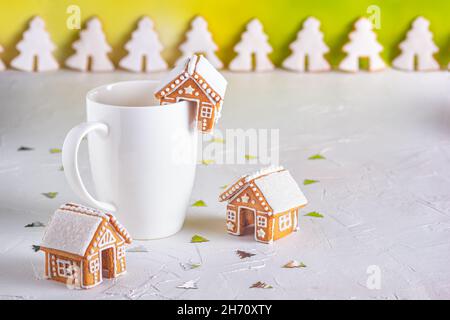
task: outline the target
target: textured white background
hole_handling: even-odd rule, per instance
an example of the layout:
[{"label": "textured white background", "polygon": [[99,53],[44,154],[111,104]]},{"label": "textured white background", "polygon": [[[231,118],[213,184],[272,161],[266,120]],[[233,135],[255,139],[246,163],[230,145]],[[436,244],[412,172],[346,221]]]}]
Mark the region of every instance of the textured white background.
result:
[{"label": "textured white background", "polygon": [[[49,148],[61,147],[66,132],[85,118],[84,95],[89,89],[101,84],[128,79],[144,79],[150,76],[117,72],[112,74],[86,74],[64,71],[46,74],[29,74],[9,71],[0,75],[0,298],[141,299],[186,298],[226,299],[253,298],[295,299],[355,298],[372,299],[450,298],[450,80],[447,72],[422,74],[387,71],[382,73],[353,75],[336,73],[300,75],[281,71],[263,74],[225,74],[230,83],[219,128],[280,128],[280,160],[300,184],[305,179],[319,179],[320,183],[301,187],[311,203],[301,212],[318,211],[324,215],[323,219],[300,216],[300,231],[271,245],[256,243],[251,235],[235,237],[225,233],[224,205],[216,202],[221,187],[242,174],[260,167],[252,165],[199,165],[192,201],[204,200],[209,207],[189,209],[187,221],[182,231],[169,239],[133,243],[148,252],[128,252],[128,274],[88,291],[70,290],[63,285],[42,279],[44,264],[43,254],[31,251],[31,244],[39,244],[43,228],[23,228],[28,223],[38,220],[45,222],[56,208],[65,201],[79,201],[66,184],[59,154],[49,154]],[[371,264],[381,267],[381,290],[370,290],[366,288],[367,269]],[[291,259],[303,261],[308,268],[286,269],[280,267]],[[175,287],[189,280],[198,280],[198,290],[183,290]],[[80,160],[85,178],[90,177],[85,145]],[[192,234],[200,234],[211,240],[207,243],[189,244]],[[235,253],[236,248],[253,252],[255,256],[241,261]],[[273,289],[248,289],[257,280],[273,285]],[[184,271],[179,263],[202,263],[199,269]],[[310,161],[308,157],[319,152],[326,156],[326,160]],[[46,199],[41,192],[58,191],[56,199]],[[16,152],[21,145],[33,147],[34,151]],[[161,78],[157,73],[150,78]]]}]

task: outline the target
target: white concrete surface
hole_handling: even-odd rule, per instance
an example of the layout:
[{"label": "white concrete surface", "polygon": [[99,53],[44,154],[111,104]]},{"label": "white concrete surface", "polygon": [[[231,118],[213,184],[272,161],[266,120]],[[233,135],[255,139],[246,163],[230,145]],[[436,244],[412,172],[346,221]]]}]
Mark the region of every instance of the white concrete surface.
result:
[{"label": "white concrete surface", "polygon": [[[450,80],[447,72],[421,74],[390,71],[372,74],[296,74],[280,71],[261,74],[224,74],[230,82],[219,128],[280,128],[280,161],[300,184],[305,179],[318,179],[319,183],[301,187],[310,203],[302,212],[318,211],[324,215],[323,219],[300,216],[300,231],[271,245],[256,243],[251,235],[235,237],[225,233],[225,206],[216,202],[221,186],[231,182],[241,174],[258,169],[259,165],[199,165],[192,201],[204,200],[209,206],[189,209],[187,221],[182,231],[173,237],[151,241],[137,241],[132,245],[146,252],[128,252],[128,274],[88,291],[70,290],[63,285],[43,279],[44,254],[31,251],[31,244],[40,244],[43,228],[23,228],[26,224],[38,220],[46,223],[53,211],[65,201],[78,201],[67,185],[62,171],[60,154],[50,154],[48,149],[61,147],[66,131],[85,118],[84,93],[97,85],[126,79],[143,79],[149,76],[120,72],[108,74],[84,74],[66,71],[44,74],[31,74],[9,71],[0,74],[0,299],[193,299],[197,298],[214,299],[356,299],[450,299]],[[373,265],[380,267],[380,290],[367,289],[367,268]],[[292,259],[303,261],[307,268],[285,269],[280,267]],[[85,145],[80,161],[84,176],[88,179],[89,171]],[[253,252],[255,256],[242,261],[235,253],[236,248]],[[273,285],[273,289],[248,289],[257,280]],[[195,233],[210,239],[207,243],[191,244],[190,239]],[[189,280],[196,280],[198,289],[175,288]],[[201,267],[185,272],[180,263],[201,263]],[[56,198],[48,199],[40,194],[49,191],[60,192]],[[327,160],[306,160],[315,153],[322,153]],[[34,147],[33,151],[16,151],[21,146]],[[160,78],[163,74],[154,74],[151,78]]]}]

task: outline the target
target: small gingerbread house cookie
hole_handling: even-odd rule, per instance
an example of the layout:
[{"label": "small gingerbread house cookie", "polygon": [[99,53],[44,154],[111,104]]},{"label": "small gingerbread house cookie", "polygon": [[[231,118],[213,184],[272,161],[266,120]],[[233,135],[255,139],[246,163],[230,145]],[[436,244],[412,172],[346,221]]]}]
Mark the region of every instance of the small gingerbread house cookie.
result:
[{"label": "small gingerbread house cookie", "polygon": [[201,55],[194,55],[186,59],[171,71],[166,78],[162,79],[160,87],[155,92],[155,97],[159,100],[162,105],[174,103],[181,101],[190,101],[196,104],[197,108],[197,115],[198,129],[204,133],[208,133],[212,131],[216,122],[219,118],[227,85],[227,81],[210,63],[206,58]]},{"label": "small gingerbread house cookie", "polygon": [[111,214],[95,209],[72,203],[68,203],[60,207],[53,215],[46,229],[40,249],[45,252],[45,276],[49,279],[65,283],[80,288],[91,288],[101,283],[103,278],[114,278],[126,272],[125,245],[131,243],[131,238],[129,234]]},{"label": "small gingerbread house cookie", "polygon": [[287,235],[294,231],[298,230],[298,211],[307,204],[307,200],[300,189],[296,182],[287,170],[282,167],[271,167],[261,170],[253,174],[243,176],[232,185],[219,196],[219,202],[228,201],[226,225],[229,234],[238,235],[243,234],[245,227],[254,225],[254,234],[257,241],[266,243],[270,243]]}]

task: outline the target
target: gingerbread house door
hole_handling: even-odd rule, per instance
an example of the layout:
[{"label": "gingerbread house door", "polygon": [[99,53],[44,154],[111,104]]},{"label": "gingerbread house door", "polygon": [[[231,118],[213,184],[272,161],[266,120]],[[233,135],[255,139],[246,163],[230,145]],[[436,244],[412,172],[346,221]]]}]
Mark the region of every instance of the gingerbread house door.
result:
[{"label": "gingerbread house door", "polygon": [[176,101],[178,102],[181,101],[185,101],[189,102],[194,106],[196,107],[196,111],[198,109],[199,105],[199,100],[197,99],[181,97],[177,97]]},{"label": "gingerbread house door", "polygon": [[242,229],[241,231],[241,235],[244,231],[244,228],[250,225],[252,225],[254,224],[255,214],[255,210],[250,208],[244,207],[240,207],[239,209],[239,213],[240,225]]},{"label": "gingerbread house door", "polygon": [[105,249],[101,250],[101,259],[102,277],[105,278],[113,278],[115,275],[115,261],[114,248],[110,247]]}]

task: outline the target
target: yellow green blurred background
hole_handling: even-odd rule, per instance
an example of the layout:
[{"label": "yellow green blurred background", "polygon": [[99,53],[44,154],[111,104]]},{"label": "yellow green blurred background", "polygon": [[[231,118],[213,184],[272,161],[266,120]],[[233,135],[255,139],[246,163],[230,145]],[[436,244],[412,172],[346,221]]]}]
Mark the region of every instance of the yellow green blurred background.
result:
[{"label": "yellow green blurred background", "polygon": [[123,46],[135,27],[138,19],[144,15],[150,16],[154,21],[161,40],[165,47],[163,55],[172,64],[179,55],[177,47],[184,39],[184,34],[189,28],[189,23],[195,15],[202,15],[207,19],[214,39],[220,48],[218,55],[226,64],[233,58],[233,47],[238,41],[246,23],[253,17],[259,18],[263,23],[274,50],[271,57],[278,66],[289,53],[288,46],[295,36],[305,18],[311,15],[321,19],[326,42],[332,48],[329,57],[334,65],[342,58],[341,47],[346,41],[353,22],[360,16],[369,16],[366,9],[372,5],[379,6],[381,15],[381,28],[377,31],[380,42],[385,46],[384,57],[389,63],[398,52],[397,46],[409,28],[412,20],[420,14],[431,21],[431,29],[434,33],[436,43],[440,49],[438,57],[443,66],[450,60],[450,0],[280,0],[276,1],[250,0],[225,0],[221,1],[205,0],[45,0],[0,0],[0,42],[6,51],[0,56],[8,63],[17,53],[15,47],[27,25],[28,20],[34,15],[39,15],[45,19],[53,40],[57,45],[56,57],[61,61],[71,53],[71,43],[78,37],[78,30],[69,30],[66,26],[66,21],[69,16],[66,12],[68,5],[79,5],[83,22],[95,15],[102,20],[107,37],[114,50],[111,56],[116,63],[125,53]]}]

